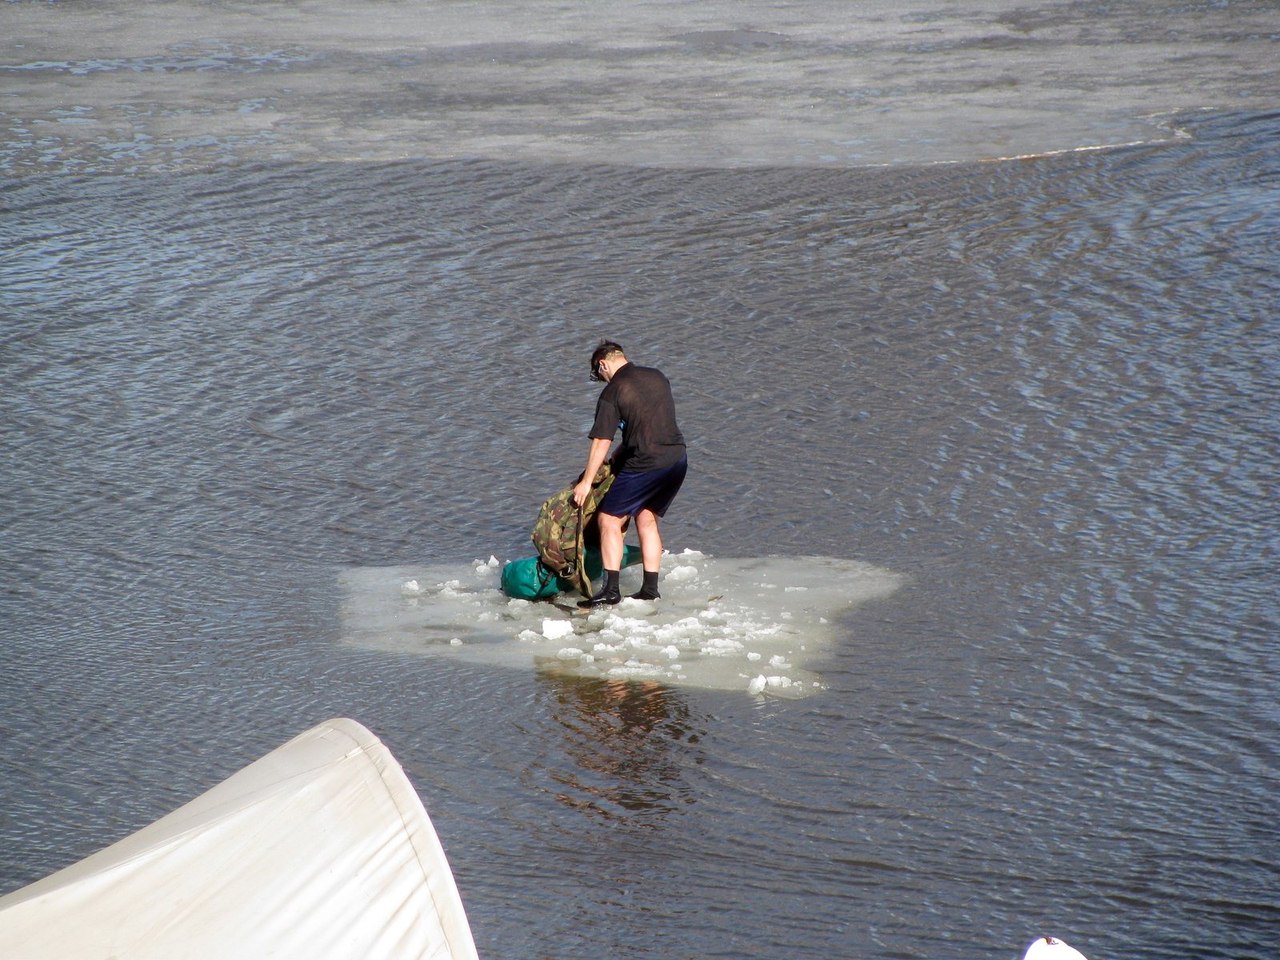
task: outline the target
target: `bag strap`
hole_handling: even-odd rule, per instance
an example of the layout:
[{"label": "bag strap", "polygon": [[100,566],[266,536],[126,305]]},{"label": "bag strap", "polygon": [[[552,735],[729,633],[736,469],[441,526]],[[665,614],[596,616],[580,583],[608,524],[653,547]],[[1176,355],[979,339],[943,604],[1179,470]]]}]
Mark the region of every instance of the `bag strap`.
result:
[{"label": "bag strap", "polygon": [[588,600],[591,596],[590,581],[586,571],[585,562],[585,546],[584,541],[585,519],[585,511],[586,497],[583,503],[579,504],[577,510],[576,559],[576,579],[579,589]]},{"label": "bag strap", "polygon": [[539,595],[556,577],[554,572],[548,569],[539,556],[535,562],[535,575],[538,585],[538,591]]}]

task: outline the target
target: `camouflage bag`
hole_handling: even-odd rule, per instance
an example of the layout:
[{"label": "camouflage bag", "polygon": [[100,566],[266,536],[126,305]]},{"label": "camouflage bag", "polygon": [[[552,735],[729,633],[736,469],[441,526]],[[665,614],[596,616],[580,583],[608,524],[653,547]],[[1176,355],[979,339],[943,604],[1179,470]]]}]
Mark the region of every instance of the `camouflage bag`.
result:
[{"label": "camouflage bag", "polygon": [[586,548],[584,542],[584,534],[615,477],[607,461],[599,469],[593,481],[589,495],[580,508],[573,502],[573,487],[566,488],[544,502],[540,510],[531,535],[541,566],[549,575],[569,584],[587,598],[591,597],[591,579],[586,569]]}]

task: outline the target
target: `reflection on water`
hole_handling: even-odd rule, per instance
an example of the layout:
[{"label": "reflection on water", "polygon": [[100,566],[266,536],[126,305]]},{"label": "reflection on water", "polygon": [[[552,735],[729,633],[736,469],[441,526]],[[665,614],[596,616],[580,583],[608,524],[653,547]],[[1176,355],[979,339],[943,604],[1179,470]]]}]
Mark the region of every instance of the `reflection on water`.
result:
[{"label": "reflection on water", "polygon": [[684,782],[684,770],[699,763],[697,745],[702,737],[691,721],[691,713],[683,695],[654,682],[595,679],[566,676],[555,661],[540,665],[538,673],[540,695],[548,700],[552,716],[562,729],[564,757],[574,765],[547,773],[562,790],[555,796],[559,803],[607,821],[625,819],[656,820],[694,802],[695,796]]}]

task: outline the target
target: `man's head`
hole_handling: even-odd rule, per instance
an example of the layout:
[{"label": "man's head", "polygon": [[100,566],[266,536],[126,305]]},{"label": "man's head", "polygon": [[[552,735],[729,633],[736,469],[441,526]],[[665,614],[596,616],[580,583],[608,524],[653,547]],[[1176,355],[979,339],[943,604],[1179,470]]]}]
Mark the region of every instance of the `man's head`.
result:
[{"label": "man's head", "polygon": [[[626,361],[623,349],[618,343],[607,340],[602,340],[593,352],[591,359],[591,380],[596,381],[606,381],[619,366]],[[606,365],[610,368],[607,372]]]}]

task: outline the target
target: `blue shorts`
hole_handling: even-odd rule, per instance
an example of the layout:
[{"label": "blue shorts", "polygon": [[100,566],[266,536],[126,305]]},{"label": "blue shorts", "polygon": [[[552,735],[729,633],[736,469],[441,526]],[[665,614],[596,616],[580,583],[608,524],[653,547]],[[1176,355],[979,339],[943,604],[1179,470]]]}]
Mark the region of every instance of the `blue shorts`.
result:
[{"label": "blue shorts", "polygon": [[688,466],[687,457],[683,457],[670,467],[644,472],[622,472],[617,475],[598,508],[599,512],[615,516],[632,516],[644,509],[648,509],[660,517],[664,515],[684,481]]}]

